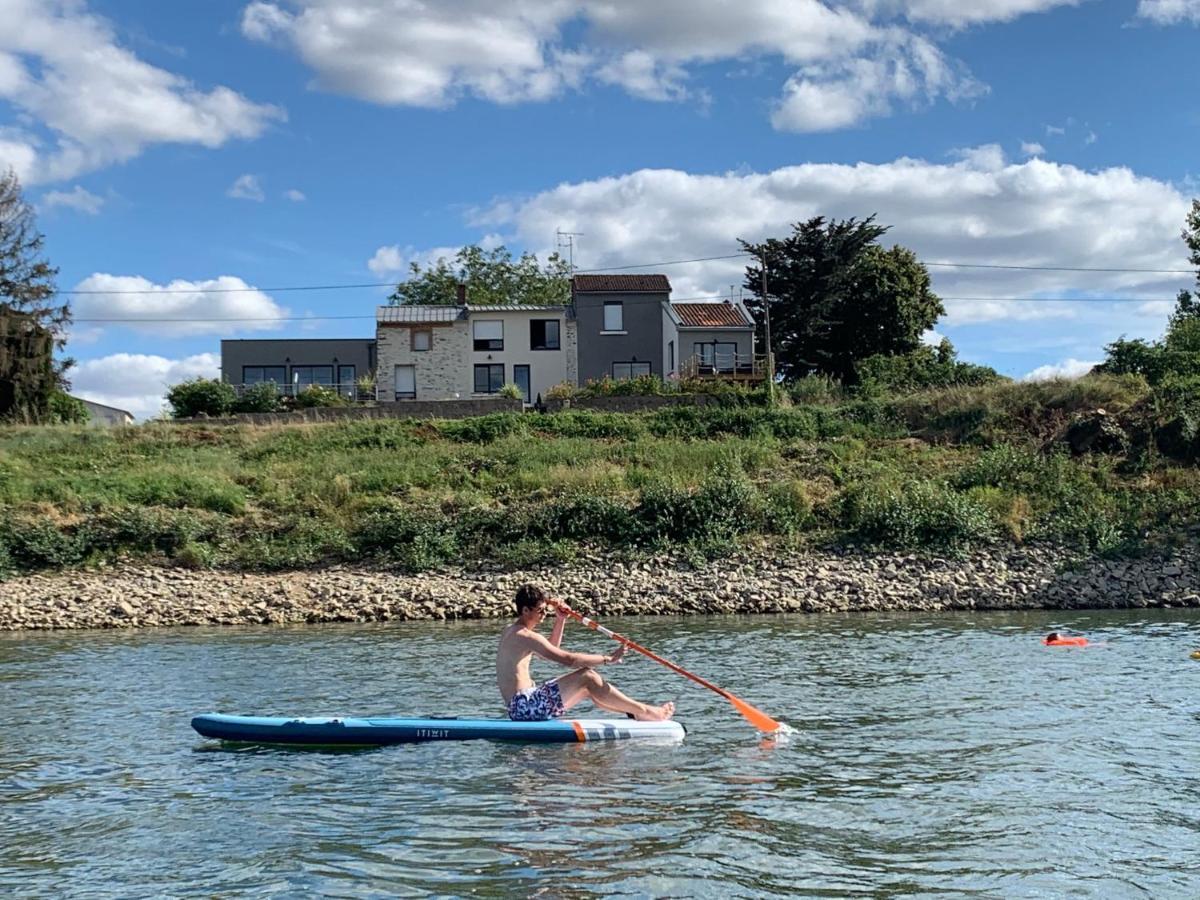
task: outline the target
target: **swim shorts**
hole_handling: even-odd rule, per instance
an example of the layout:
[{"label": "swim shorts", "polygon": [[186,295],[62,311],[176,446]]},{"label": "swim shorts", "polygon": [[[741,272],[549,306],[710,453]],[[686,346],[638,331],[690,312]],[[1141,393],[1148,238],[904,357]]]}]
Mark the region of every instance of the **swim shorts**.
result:
[{"label": "swim shorts", "polygon": [[543,721],[565,714],[559,685],[554,681],[550,681],[539,686],[525,689],[514,694],[508,706],[508,717],[514,721]]}]

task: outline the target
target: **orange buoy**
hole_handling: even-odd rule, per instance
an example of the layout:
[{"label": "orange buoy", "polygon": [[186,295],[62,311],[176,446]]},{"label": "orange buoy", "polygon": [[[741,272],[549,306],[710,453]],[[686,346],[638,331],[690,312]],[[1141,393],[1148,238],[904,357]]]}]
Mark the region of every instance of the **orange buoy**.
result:
[{"label": "orange buoy", "polygon": [[1061,635],[1057,633],[1052,633],[1042,640],[1044,645],[1049,646],[1085,646],[1089,643],[1086,638],[1081,636],[1075,636]]}]

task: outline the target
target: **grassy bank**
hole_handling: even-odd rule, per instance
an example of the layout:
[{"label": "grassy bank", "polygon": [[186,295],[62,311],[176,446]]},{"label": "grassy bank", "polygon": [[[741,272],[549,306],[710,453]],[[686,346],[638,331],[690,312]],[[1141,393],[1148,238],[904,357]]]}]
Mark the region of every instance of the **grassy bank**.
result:
[{"label": "grassy bank", "polygon": [[[1200,504],[1200,479],[1187,433],[1162,447],[1161,433],[1182,428],[1137,379],[1091,378],[1075,382],[990,385],[884,399],[851,400],[832,392],[783,409],[741,406],[672,409],[633,415],[572,412],[548,416],[508,414],[456,421],[422,422],[387,420],[265,428],[154,424],[113,430],[62,427],[0,429],[0,569],[9,572],[67,566],[130,555],[167,558],[186,565],[280,570],[335,560],[372,559],[418,571],[444,562],[494,560],[515,564],[570,558],[583,545],[602,545],[618,553],[671,548],[714,557],[747,541],[793,544],[855,541],[892,547],[960,549],[987,542],[1049,539],[1101,551],[1124,551],[1194,521]],[[1098,444],[1107,452],[1070,456],[1064,439],[1075,424],[1098,408],[1122,424],[1124,440]]]}]

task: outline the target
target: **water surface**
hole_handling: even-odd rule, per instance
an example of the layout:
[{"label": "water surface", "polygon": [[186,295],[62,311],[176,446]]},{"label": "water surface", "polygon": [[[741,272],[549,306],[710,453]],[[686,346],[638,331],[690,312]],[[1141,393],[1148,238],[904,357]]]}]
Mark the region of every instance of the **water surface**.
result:
[{"label": "water surface", "polygon": [[[646,700],[676,699],[690,736],[680,745],[534,745],[440,743],[348,752],[224,748],[191,732],[190,715],[208,711],[287,715],[499,715],[492,664],[498,622],[0,635],[0,893],[34,897],[227,896],[759,896],[776,894],[823,896],[1200,897],[1200,663],[1187,658],[1200,644],[1200,612],[1162,612],[730,617],[619,620],[612,626],[797,727],[787,742],[762,741],[726,701],[643,659],[606,670],[621,687]],[[1042,647],[1040,635],[1065,626],[1103,643],[1081,650]],[[567,646],[601,650],[599,637],[568,626]]]}]

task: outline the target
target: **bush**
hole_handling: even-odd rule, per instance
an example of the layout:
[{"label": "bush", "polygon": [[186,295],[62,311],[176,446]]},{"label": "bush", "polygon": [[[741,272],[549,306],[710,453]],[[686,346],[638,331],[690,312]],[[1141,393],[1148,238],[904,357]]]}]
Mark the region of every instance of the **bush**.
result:
[{"label": "bush", "polygon": [[7,511],[0,519],[0,554],[7,562],[8,567],[20,569],[60,568],[77,564],[83,560],[86,554],[86,543],[78,528],[61,528],[43,519],[33,520],[13,517]]},{"label": "bush", "polygon": [[974,499],[944,486],[928,482],[911,482],[898,486],[864,482],[850,489],[843,498],[843,525],[852,533],[872,543],[906,548],[923,547],[942,547],[959,550],[969,545],[994,540],[997,530],[986,508]]},{"label": "bush", "polygon": [[497,393],[497,396],[508,399],[524,399],[524,393],[517,384],[511,382],[503,385]]},{"label": "bush", "polygon": [[566,400],[575,397],[578,393],[578,388],[574,384],[564,381],[550,387],[545,393],[544,397],[548,400]]},{"label": "bush", "polygon": [[48,420],[50,424],[88,424],[90,420],[90,414],[86,406],[82,401],[59,390],[55,390],[48,397]]},{"label": "bush", "polygon": [[579,390],[577,395],[583,397],[660,395],[677,392],[673,385],[668,384],[661,377],[653,375],[643,375],[627,379],[615,380],[607,376],[597,380],[589,380]]},{"label": "bush", "polygon": [[173,416],[178,419],[191,418],[202,415],[209,417],[223,417],[229,415],[237,399],[235,391],[231,385],[215,379],[196,378],[173,386],[167,391],[166,398],[171,407]]},{"label": "bush", "polygon": [[526,418],[518,413],[495,413],[487,415],[455,420],[440,421],[436,426],[444,437],[460,442],[486,444],[514,434],[523,433],[526,428]]},{"label": "bush", "polygon": [[241,396],[237,398],[233,406],[233,411],[237,413],[271,413],[281,411],[283,407],[277,385],[272,382],[264,382],[247,387]]},{"label": "bush", "polygon": [[866,395],[875,396],[887,393],[903,393],[926,389],[960,386],[974,386],[1006,380],[991,368],[957,361],[957,353],[947,338],[936,348],[924,345],[908,353],[891,356],[881,355],[872,356],[856,364],[857,390]]},{"label": "bush", "polygon": [[293,401],[296,408],[320,408],[339,407],[348,405],[346,401],[336,389],[320,385],[314,384],[308,386],[297,394]]},{"label": "bush", "polygon": [[359,553],[376,556],[397,564],[409,572],[417,572],[432,568],[450,561],[458,555],[459,548],[457,535],[450,522],[440,515],[421,514],[399,507],[379,509],[369,514],[353,536],[354,544]]}]

